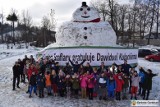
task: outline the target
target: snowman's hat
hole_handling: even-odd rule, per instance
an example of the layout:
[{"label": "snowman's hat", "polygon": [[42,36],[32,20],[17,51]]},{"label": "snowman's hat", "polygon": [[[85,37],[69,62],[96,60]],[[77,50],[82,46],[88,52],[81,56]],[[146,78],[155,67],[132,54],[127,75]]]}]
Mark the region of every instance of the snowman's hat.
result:
[{"label": "snowman's hat", "polygon": [[80,7],[87,7],[89,6],[85,3],[87,2],[82,2],[82,6]]}]

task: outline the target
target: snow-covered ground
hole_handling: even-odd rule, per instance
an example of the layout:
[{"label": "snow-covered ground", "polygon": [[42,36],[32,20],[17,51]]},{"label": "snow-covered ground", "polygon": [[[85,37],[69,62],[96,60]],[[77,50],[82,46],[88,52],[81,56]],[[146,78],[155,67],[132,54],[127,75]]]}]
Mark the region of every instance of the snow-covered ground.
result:
[{"label": "snow-covered ground", "polygon": [[[100,101],[97,99],[93,99],[95,100],[91,101],[87,99],[76,99],[64,97],[64,98],[49,96],[46,94],[44,99],[41,99],[34,95],[33,98],[29,98],[29,96],[30,95],[26,94],[27,86],[26,84],[20,83],[20,85],[21,89],[16,89],[16,91],[12,91],[12,67],[15,61],[19,58],[23,59],[24,55],[35,55],[37,51],[36,50],[35,48],[23,49],[14,49],[6,50],[2,48],[4,46],[0,46],[0,52],[4,53],[2,52],[15,53],[5,57],[1,57],[4,54],[0,54],[0,103],[0,107],[130,107],[130,100],[114,101]],[[160,75],[153,79],[153,88],[150,95],[150,99],[156,99],[160,100]],[[150,62],[140,58],[139,61],[139,65],[145,67],[146,69],[148,68],[152,69],[154,73],[160,72],[160,63],[158,62]],[[139,99],[141,99],[140,96]]]}]

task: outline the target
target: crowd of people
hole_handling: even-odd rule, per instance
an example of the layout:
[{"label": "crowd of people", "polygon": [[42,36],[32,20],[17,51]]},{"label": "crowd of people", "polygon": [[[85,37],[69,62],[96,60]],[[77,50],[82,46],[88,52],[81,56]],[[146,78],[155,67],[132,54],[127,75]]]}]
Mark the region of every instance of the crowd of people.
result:
[{"label": "crowd of people", "polygon": [[[18,59],[13,67],[13,90],[16,90],[16,84],[18,89],[20,82],[28,84],[28,88],[27,93],[29,94],[29,98],[33,97],[33,92],[41,98],[47,96],[51,96],[58,97],[56,96],[64,97],[64,96],[76,98],[87,98],[87,96],[90,101],[97,97],[101,100],[108,100],[108,99],[112,100],[116,99],[117,100],[133,99],[137,100],[137,95],[142,96],[143,99],[148,100],[149,98],[150,91],[152,88],[152,78],[159,74],[153,74],[151,69],[145,71],[141,66],[138,73],[135,69],[136,66],[132,67],[131,65],[127,64],[127,60],[124,60],[124,63],[120,65],[114,63],[110,66],[105,66],[104,62],[101,62],[101,65],[98,67],[92,67],[88,61],[84,60],[80,64],[77,62],[72,62],[69,58],[69,62],[64,66],[60,66],[58,61],[56,62],[48,57],[36,61],[31,54],[29,59],[26,54],[24,60]],[[45,88],[48,94],[46,96],[44,92]],[[130,98],[128,98],[128,93],[130,94]],[[86,65],[83,63],[86,62]]]}]

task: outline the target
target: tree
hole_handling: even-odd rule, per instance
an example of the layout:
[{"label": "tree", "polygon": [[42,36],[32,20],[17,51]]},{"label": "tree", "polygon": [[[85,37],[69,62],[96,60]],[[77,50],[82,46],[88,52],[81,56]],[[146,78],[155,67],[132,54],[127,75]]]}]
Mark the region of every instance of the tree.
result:
[{"label": "tree", "polygon": [[4,15],[2,10],[2,14],[0,14],[0,18],[1,20],[0,25],[1,37],[1,41],[3,44],[4,40],[3,35],[3,31],[4,27],[3,29],[4,19]]},{"label": "tree", "polygon": [[29,13],[28,10],[23,10],[22,12],[22,16],[20,17],[22,17],[19,24],[21,27],[20,26],[21,31],[20,29],[22,37],[25,42],[26,46],[27,49],[28,45],[27,47],[28,43],[28,41],[29,43],[31,39],[32,41],[31,37],[32,39],[31,34],[32,20],[32,18]]},{"label": "tree", "polygon": [[151,4],[150,7],[151,5],[151,10],[150,10],[152,14],[151,15],[150,25],[149,36],[147,44],[149,45],[150,43],[150,39],[153,27],[155,14],[155,10],[156,2],[153,0],[152,2],[151,0]]},{"label": "tree", "polygon": [[12,23],[12,32],[13,40],[12,41],[14,44],[15,46],[15,33],[14,35],[15,27],[15,23],[18,19],[17,15],[16,15],[15,11],[12,11],[12,13],[8,15],[6,19],[8,20],[6,21],[11,21]]},{"label": "tree", "polygon": [[55,30],[56,25],[56,21],[54,17],[54,13],[55,14],[53,9],[51,9],[51,13],[47,16],[44,16],[42,19],[42,25],[43,39],[43,46],[47,46],[49,44],[46,42],[55,42],[55,37],[52,37],[51,33]]}]

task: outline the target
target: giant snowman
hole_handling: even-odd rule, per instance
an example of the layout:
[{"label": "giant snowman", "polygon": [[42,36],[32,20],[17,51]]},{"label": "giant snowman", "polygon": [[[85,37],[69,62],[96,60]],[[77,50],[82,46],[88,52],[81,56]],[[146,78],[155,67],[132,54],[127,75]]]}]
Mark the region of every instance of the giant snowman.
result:
[{"label": "giant snowman", "polygon": [[87,5],[86,2],[82,2],[82,6],[80,7],[73,13],[72,20],[64,23],[60,26],[56,35],[56,43],[54,43],[50,45],[45,48],[40,52],[39,56],[44,57],[49,56],[55,60],[56,61],[60,62],[61,65],[65,65],[66,61],[67,63],[69,58],[70,59],[75,62],[75,61],[79,61],[80,62],[84,60],[82,59],[86,59],[91,65],[96,66],[100,65],[101,62],[103,62],[107,65],[110,65],[115,62],[118,64],[122,64],[124,60],[124,59],[128,59],[128,63],[137,63],[137,59],[138,53],[137,49],[127,49],[123,47],[116,45],[116,35],[110,24],[107,22],[101,21],[100,18],[98,11],[94,8]]},{"label": "giant snowman", "polygon": [[73,13],[72,20],[64,23],[60,26],[56,36],[56,43],[50,45],[47,47],[52,47],[56,46],[60,47],[77,46],[116,46],[116,35],[110,24],[107,22],[101,21],[100,18],[98,11],[93,7],[89,7],[86,3],[87,2],[82,2],[82,6],[80,7]]}]

